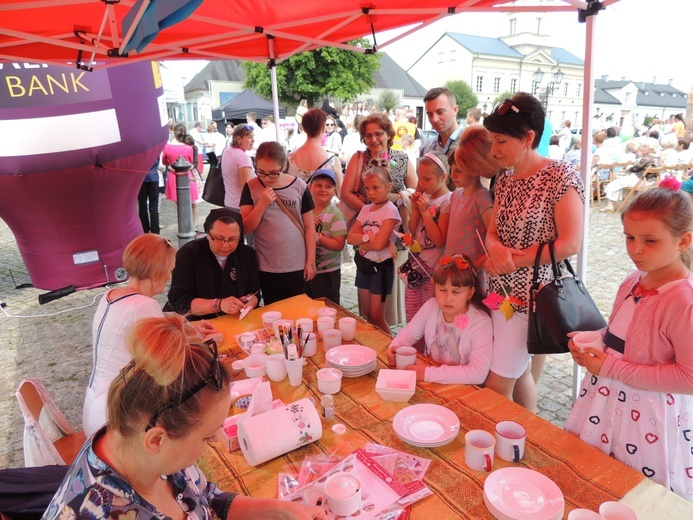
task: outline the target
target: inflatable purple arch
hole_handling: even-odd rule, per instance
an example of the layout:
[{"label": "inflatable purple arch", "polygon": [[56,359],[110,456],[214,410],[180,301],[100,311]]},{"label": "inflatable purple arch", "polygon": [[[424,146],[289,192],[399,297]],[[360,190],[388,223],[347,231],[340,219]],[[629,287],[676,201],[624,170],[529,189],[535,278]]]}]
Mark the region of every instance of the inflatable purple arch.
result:
[{"label": "inflatable purple arch", "polygon": [[42,289],[53,290],[70,285],[80,288],[99,286],[123,278],[122,253],[127,244],[142,231],[136,208],[137,195],[145,174],[156,161],[168,137],[168,117],[157,63],[142,62],[89,72],[67,67],[0,62],[0,216],[12,230],[33,285]]}]

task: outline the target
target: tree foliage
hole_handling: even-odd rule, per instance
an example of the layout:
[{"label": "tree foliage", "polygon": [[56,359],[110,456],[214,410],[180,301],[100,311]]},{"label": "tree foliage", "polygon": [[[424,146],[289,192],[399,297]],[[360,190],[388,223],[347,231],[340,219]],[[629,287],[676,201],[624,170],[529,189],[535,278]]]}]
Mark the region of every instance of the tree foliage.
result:
[{"label": "tree foliage", "polygon": [[398,106],[401,102],[399,95],[392,91],[387,90],[382,92],[376,102],[379,108],[387,112],[388,112]]},{"label": "tree foliage", "polygon": [[[283,61],[276,66],[278,96],[280,101],[293,105],[303,98],[307,99],[310,106],[315,105],[318,100],[326,96],[352,102],[359,95],[370,90],[374,85],[373,75],[380,67],[378,54],[367,54],[330,47],[319,49],[294,55]],[[246,62],[244,65],[246,76],[244,87],[252,89],[261,95],[270,98],[272,93],[270,71],[264,64]],[[368,40],[360,39],[347,43],[361,47],[370,47]]]},{"label": "tree foliage", "polygon": [[498,104],[503,102],[506,99],[514,97],[514,93],[508,90],[501,93],[494,99],[492,105],[489,109],[489,111]]},{"label": "tree foliage", "polygon": [[469,108],[476,107],[478,104],[478,99],[469,84],[463,80],[453,80],[445,83],[445,87],[452,91],[455,96],[459,109],[458,113],[462,118],[466,115]]}]

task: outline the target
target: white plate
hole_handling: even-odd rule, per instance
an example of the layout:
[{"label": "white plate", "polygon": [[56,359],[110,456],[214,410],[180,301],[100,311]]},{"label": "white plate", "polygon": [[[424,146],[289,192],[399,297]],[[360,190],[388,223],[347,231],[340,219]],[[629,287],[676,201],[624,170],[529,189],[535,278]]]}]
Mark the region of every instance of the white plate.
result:
[{"label": "white plate", "polygon": [[563,495],[557,485],[547,477],[536,471],[524,468],[514,467],[510,467],[493,471],[487,478],[484,485],[484,495],[489,504],[489,508],[498,518],[498,514],[518,520],[551,520],[562,517],[565,504]]},{"label": "white plate", "polygon": [[393,419],[393,429],[400,438],[406,442],[420,446],[424,444],[430,447],[434,446],[441,446],[451,441],[458,435],[460,426],[459,418],[450,410],[442,406],[430,404],[420,404],[410,406],[399,411]]},{"label": "white plate", "polygon": [[377,357],[376,353],[373,349],[360,345],[351,344],[347,345],[341,345],[328,350],[325,356],[326,360],[329,364],[341,369],[343,367],[350,368],[357,368],[366,366],[375,361]]}]

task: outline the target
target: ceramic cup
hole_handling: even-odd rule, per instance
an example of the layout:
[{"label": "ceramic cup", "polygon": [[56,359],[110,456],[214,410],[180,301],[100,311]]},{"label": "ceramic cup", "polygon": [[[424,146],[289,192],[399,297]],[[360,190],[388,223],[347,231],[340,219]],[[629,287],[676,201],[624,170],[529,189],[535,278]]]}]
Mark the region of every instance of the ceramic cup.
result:
[{"label": "ceramic cup", "polygon": [[514,462],[518,462],[524,457],[524,453],[526,436],[526,429],[521,425],[512,421],[501,421],[495,425],[495,440],[496,444],[495,451],[498,457],[505,461]]},{"label": "ceramic cup", "polygon": [[345,317],[340,319],[339,320],[339,329],[342,334],[342,339],[345,341],[350,341],[354,339],[356,330],[356,319],[351,317]]},{"label": "ceramic cup", "polygon": [[327,394],[335,394],[339,392],[341,388],[342,374],[341,370],[333,368],[325,368],[318,370],[316,374],[318,390],[322,393]]},{"label": "ceramic cup", "polygon": [[311,332],[308,336],[303,348],[302,355],[304,357],[309,357],[315,355],[317,351],[317,343],[316,334]]},{"label": "ceramic cup", "polygon": [[581,508],[572,510],[568,515],[568,520],[604,520],[601,515],[588,509]]},{"label": "ceramic cup", "polygon": [[324,330],[330,329],[334,329],[335,322],[335,318],[331,316],[323,316],[318,318],[317,323],[317,327],[318,333],[322,336]]},{"label": "ceramic cup", "polygon": [[286,334],[288,334],[288,331],[293,329],[294,333],[295,331],[294,326],[294,322],[291,320],[285,319],[281,319],[274,322],[273,327],[274,334],[277,339],[280,339],[279,328],[282,325]]},{"label": "ceramic cup", "polygon": [[576,334],[572,337],[573,342],[583,353],[587,347],[594,348],[603,352],[605,346],[603,342],[601,333],[596,331],[584,331]]},{"label": "ceramic cup", "polygon": [[313,320],[309,318],[301,318],[297,320],[296,320],[295,324],[297,329],[300,324],[303,334],[310,333],[308,332],[313,332]]},{"label": "ceramic cup", "polygon": [[335,516],[349,516],[359,511],[361,504],[361,481],[358,476],[350,472],[338,472],[331,475],[325,482],[325,493],[328,503],[330,509]]},{"label": "ceramic cup", "polygon": [[243,360],[243,363],[246,375],[249,378],[258,377],[263,377],[266,373],[266,355],[254,355],[252,354]]},{"label": "ceramic cup", "polygon": [[470,469],[477,471],[483,471],[490,472],[493,466],[493,462],[495,442],[494,436],[488,432],[483,430],[470,430],[465,436],[465,462]]},{"label": "ceramic cup", "polygon": [[633,509],[623,503],[612,501],[608,501],[600,504],[599,511],[600,515],[606,520],[638,520],[638,516]]},{"label": "ceramic cup", "polygon": [[415,364],[417,351],[414,347],[399,347],[396,351],[396,369],[405,369],[409,365]]},{"label": "ceramic cup", "polygon": [[337,309],[332,308],[328,307],[324,307],[317,310],[318,317],[331,317],[335,319],[336,321]]},{"label": "ceramic cup", "polygon": [[247,352],[251,350],[252,347],[256,340],[255,334],[251,332],[246,332],[241,334],[239,338],[240,345],[243,350]]},{"label": "ceramic cup", "polygon": [[287,369],[283,353],[268,355],[266,361],[266,370],[268,378],[272,381],[282,381],[287,375]]},{"label": "ceramic cup", "polygon": [[334,329],[327,329],[322,332],[323,342],[323,347],[325,351],[327,351],[342,344],[342,339],[340,330]]},{"label": "ceramic cup", "polygon": [[299,386],[302,384],[302,380],[303,366],[306,361],[302,357],[296,360],[285,360],[285,364],[289,378],[290,386]]},{"label": "ceramic cup", "polygon": [[274,332],[274,323],[282,318],[281,312],[275,311],[269,311],[262,314],[263,327],[271,336]]}]

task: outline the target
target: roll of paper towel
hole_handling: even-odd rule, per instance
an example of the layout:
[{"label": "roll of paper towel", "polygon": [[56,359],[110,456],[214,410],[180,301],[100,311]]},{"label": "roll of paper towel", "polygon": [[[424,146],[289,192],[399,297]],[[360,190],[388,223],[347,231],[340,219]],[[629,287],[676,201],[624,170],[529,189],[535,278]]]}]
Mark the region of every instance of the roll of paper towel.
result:
[{"label": "roll of paper towel", "polygon": [[276,457],[308,444],[321,438],[322,434],[322,427],[320,415],[312,402],[305,398],[290,404],[268,411],[252,417],[242,419],[238,424],[238,439],[241,450],[247,461],[252,467]]}]

